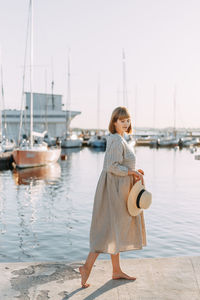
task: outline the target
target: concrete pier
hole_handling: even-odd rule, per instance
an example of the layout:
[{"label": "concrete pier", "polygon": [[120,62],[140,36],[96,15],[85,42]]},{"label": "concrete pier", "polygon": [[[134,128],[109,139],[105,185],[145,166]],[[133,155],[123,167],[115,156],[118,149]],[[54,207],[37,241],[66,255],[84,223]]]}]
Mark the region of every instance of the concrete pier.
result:
[{"label": "concrete pier", "polygon": [[77,269],[83,262],[67,263],[50,263],[46,262],[42,263],[0,263],[0,300],[12,300],[16,299],[25,300],[67,300],[65,299],[88,300],[92,299],[121,300],[200,300],[200,256],[198,257],[181,257],[145,259],[125,259],[121,261],[123,271],[133,276],[137,277],[137,281],[115,280],[111,279],[112,268],[110,260],[97,260],[88,281],[92,285],[86,289],[80,288],[80,275]]}]

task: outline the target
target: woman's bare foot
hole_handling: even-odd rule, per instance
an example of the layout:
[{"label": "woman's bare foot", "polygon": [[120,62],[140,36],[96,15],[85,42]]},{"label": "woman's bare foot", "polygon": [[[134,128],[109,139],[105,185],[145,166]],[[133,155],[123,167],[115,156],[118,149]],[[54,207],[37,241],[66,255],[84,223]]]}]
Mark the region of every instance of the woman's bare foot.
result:
[{"label": "woman's bare foot", "polygon": [[86,283],[87,280],[89,276],[90,272],[83,266],[82,266],[78,268],[80,269],[79,270],[81,275],[81,282],[82,288],[86,288],[90,286],[90,284]]},{"label": "woman's bare foot", "polygon": [[114,280],[122,279],[131,280],[136,280],[136,277],[132,277],[126,274],[121,271],[117,273],[113,273],[112,278]]}]

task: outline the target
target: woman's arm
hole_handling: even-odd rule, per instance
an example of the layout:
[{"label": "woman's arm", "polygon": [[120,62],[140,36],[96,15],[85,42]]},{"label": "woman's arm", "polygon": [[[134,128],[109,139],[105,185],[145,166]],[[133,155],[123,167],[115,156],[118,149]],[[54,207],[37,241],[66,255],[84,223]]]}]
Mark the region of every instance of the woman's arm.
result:
[{"label": "woman's arm", "polygon": [[128,167],[124,166],[123,163],[123,152],[124,150],[122,142],[119,140],[117,139],[113,141],[109,148],[106,154],[107,170],[109,172],[115,175],[122,176],[128,176]]}]

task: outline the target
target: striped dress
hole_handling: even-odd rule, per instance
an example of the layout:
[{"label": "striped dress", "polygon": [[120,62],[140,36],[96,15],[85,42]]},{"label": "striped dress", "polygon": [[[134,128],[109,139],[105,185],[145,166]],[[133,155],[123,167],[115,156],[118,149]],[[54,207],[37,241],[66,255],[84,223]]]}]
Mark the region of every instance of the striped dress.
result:
[{"label": "striped dress", "polygon": [[110,135],[108,138],[103,167],[97,186],[94,199],[93,211],[90,232],[90,251],[93,252],[115,254],[124,251],[140,249],[144,246],[146,246],[146,235],[144,218],[143,211],[137,216],[133,217],[129,215],[126,205],[129,193],[134,183],[133,176],[128,176],[128,170],[135,170],[135,156],[132,149],[121,135],[116,133]]}]

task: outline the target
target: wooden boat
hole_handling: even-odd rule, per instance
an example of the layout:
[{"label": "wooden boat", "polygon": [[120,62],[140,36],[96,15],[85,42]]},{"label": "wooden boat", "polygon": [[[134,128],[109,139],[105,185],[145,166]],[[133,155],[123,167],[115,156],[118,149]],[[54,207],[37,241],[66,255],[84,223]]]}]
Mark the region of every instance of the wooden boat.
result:
[{"label": "wooden boat", "polygon": [[13,158],[17,167],[20,168],[29,168],[33,167],[42,166],[49,164],[56,163],[59,158],[61,153],[61,149],[57,148],[49,148],[46,146],[41,146],[33,145],[31,148],[31,146],[27,148],[23,149],[23,146],[22,148],[18,148],[13,151]]}]

